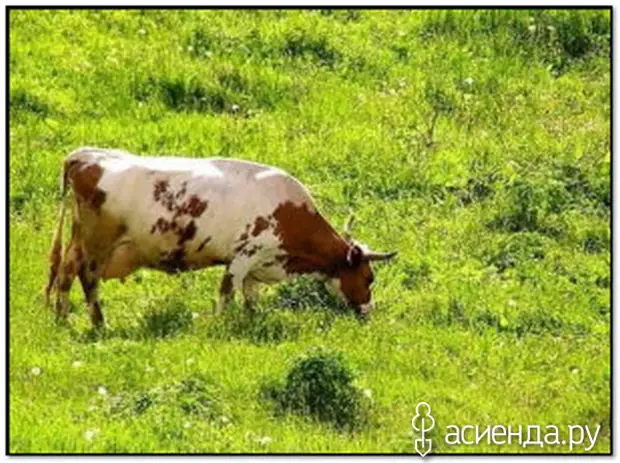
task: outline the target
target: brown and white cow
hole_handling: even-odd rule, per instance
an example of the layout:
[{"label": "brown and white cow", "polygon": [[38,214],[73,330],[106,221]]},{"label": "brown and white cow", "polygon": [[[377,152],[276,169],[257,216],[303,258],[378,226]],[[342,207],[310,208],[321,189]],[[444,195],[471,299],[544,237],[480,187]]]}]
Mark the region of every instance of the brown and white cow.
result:
[{"label": "brown and white cow", "polygon": [[[62,206],[52,248],[49,280],[45,292],[47,302],[53,289],[57,289],[56,310],[58,316],[66,317],[68,309],[68,294],[75,276],[79,276],[94,326],[103,326],[103,320],[97,292],[100,279],[124,278],[140,267],[145,267],[173,273],[220,265],[227,266],[219,289],[218,314],[237,290],[241,289],[248,305],[256,298],[259,284],[277,282],[301,274],[314,274],[326,281],[331,289],[364,317],[371,306],[371,285],[374,279],[369,261],[390,259],[394,254],[368,251],[339,235],[317,211],[309,193],[299,181],[279,169],[251,162],[221,158],[199,159],[172,157],[143,157],[120,151],[87,147],[74,151],[65,159],[62,180]],[[70,243],[62,256],[62,232],[66,206],[66,195],[69,185],[74,191],[72,234]]]}]

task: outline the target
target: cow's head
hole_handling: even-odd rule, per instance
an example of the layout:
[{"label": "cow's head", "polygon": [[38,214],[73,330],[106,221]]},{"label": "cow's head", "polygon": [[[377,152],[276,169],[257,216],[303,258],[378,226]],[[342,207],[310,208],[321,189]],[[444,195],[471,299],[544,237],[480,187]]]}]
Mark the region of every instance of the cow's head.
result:
[{"label": "cow's head", "polygon": [[396,251],[384,253],[374,252],[351,239],[350,230],[352,218],[347,223],[343,237],[349,245],[345,261],[341,263],[326,284],[329,291],[337,296],[346,303],[354,307],[361,318],[367,317],[374,304],[372,299],[371,288],[374,281],[374,277],[370,263],[374,261],[386,261],[394,257],[397,253]]}]

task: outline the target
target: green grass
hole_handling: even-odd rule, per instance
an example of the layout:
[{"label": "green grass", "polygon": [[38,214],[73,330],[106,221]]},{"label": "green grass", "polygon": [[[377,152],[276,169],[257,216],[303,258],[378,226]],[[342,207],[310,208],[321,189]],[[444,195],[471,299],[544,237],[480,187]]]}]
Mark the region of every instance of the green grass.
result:
[{"label": "green grass", "polygon": [[[30,11],[10,11],[10,452],[414,452],[411,422],[418,401],[430,403],[437,424],[432,433],[435,452],[568,452],[568,446],[448,446],[444,441],[447,425],[539,424],[602,426],[593,453],[610,451],[610,11],[375,11],[353,10],[287,11]],[[264,290],[259,313],[251,321],[236,306],[218,319],[212,312],[221,270],[214,269],[173,277],[143,269],[123,283],[107,281],[101,290],[108,327],[104,336],[93,335],[77,281],[71,294],[72,312],[67,325],[56,325],[39,292],[47,276],[47,257],[59,205],[59,178],[62,159],[81,145],[122,148],[135,153],[236,157],[276,165],[291,172],[310,188],[324,214],[339,228],[351,210],[357,217],[356,237],[380,250],[400,250],[395,262],[376,266],[376,309],[367,325],[339,309],[308,279]],[[284,381],[298,360],[319,347],[340,355],[350,368],[354,386],[372,397],[367,424],[349,432],[295,413],[277,413],[260,395],[266,384]]]}]

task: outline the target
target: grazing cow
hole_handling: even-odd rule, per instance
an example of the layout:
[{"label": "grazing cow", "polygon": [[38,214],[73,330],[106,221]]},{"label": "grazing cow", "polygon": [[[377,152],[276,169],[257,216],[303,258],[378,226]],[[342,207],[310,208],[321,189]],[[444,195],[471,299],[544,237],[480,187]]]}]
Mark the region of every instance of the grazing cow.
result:
[{"label": "grazing cow", "polygon": [[[329,287],[364,317],[370,308],[373,277],[369,261],[390,259],[396,253],[378,253],[367,250],[339,235],[317,211],[309,193],[299,181],[279,169],[251,162],[228,159],[197,159],[174,157],[142,157],[116,150],[81,147],[65,159],[62,180],[62,202],[57,229],[53,240],[49,280],[44,294],[48,303],[52,289],[56,289],[56,314],[65,318],[68,310],[68,293],[76,274],[80,279],[93,323],[97,327],[104,324],[97,292],[100,279],[123,279],[141,266],[173,273],[220,265],[227,267],[221,282],[217,310],[218,314],[237,290],[242,290],[247,305],[255,300],[259,283],[274,283],[299,274],[314,274],[326,281]],[[74,193],[71,242],[62,256],[62,232],[66,206],[66,193],[70,185]]]}]

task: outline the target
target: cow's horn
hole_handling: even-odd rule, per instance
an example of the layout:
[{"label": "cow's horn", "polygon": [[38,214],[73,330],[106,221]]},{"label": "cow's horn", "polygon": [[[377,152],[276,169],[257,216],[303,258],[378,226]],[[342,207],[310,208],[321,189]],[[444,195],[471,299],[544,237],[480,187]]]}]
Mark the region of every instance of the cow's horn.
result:
[{"label": "cow's horn", "polygon": [[397,255],[398,251],[395,251],[383,253],[372,251],[366,251],[363,256],[363,260],[368,261],[379,261],[388,260],[392,258]]}]

